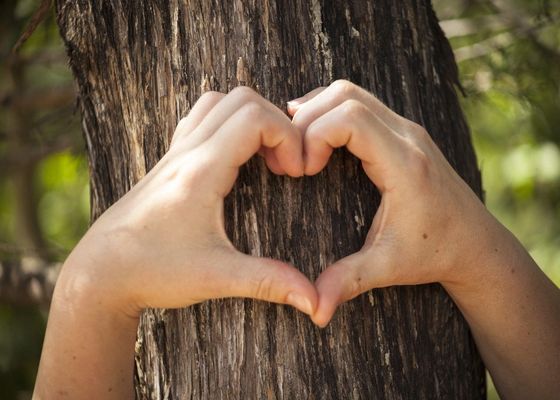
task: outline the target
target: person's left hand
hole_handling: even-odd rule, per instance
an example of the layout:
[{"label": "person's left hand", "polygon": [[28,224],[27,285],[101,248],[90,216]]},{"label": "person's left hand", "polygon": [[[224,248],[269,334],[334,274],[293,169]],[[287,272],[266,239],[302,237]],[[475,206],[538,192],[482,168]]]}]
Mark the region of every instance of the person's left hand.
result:
[{"label": "person's left hand", "polygon": [[382,199],[365,242],[361,250],[338,261],[325,269],[315,282],[319,295],[319,306],[311,319],[320,326],[326,325],[339,305],[370,289],[398,285],[411,285],[439,282],[445,285],[472,280],[477,262],[473,248],[490,259],[493,255],[489,244],[503,236],[503,230],[468,186],[452,168],[423,127],[396,114],[367,91],[348,81],[340,80],[325,88],[316,89],[297,101],[288,103],[289,111],[293,116],[292,123],[304,133],[305,175],[314,175],[324,168],[334,148],[344,146],[362,161],[365,172],[382,194]]}]

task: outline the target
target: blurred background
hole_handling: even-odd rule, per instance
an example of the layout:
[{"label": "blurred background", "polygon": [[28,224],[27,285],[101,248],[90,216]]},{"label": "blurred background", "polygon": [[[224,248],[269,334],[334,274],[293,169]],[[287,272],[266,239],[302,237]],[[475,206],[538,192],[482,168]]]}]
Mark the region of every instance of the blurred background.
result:
[{"label": "blurred background", "polygon": [[[88,170],[72,78],[57,29],[52,9],[44,6],[40,18],[33,18],[44,2],[37,0],[2,0],[0,4],[0,399],[30,399],[42,342],[50,297],[59,266],[87,228],[89,216]],[[560,131],[560,2],[552,0],[436,0],[434,4],[444,30],[453,45],[466,95],[461,100],[471,128],[485,187],[487,206],[526,246],[543,270],[556,284],[560,286]],[[36,21],[41,23],[14,56],[10,52],[29,24]],[[498,399],[490,381],[489,399]]]}]

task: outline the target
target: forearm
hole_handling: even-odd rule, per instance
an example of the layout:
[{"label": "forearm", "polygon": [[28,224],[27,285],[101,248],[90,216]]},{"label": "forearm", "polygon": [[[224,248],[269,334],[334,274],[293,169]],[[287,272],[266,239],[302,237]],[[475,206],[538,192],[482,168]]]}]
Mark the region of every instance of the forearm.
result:
[{"label": "forearm", "polygon": [[118,311],[113,311],[105,302],[102,289],[94,292],[90,290],[83,291],[76,282],[69,282],[64,273],[65,269],[76,267],[69,260],[63,269],[54,294],[34,394],[34,399],[70,398],[75,399],[120,399],[133,398],[133,370],[134,348],[138,319]]},{"label": "forearm", "polygon": [[480,352],[500,394],[506,399],[524,399],[529,398],[552,399],[560,393],[560,291],[542,272],[518,241],[504,228],[500,226],[492,228],[501,231],[489,247],[479,253],[477,248],[472,251],[478,253],[473,265],[467,267],[470,277],[453,283],[444,283],[445,288],[458,306],[468,322]]}]

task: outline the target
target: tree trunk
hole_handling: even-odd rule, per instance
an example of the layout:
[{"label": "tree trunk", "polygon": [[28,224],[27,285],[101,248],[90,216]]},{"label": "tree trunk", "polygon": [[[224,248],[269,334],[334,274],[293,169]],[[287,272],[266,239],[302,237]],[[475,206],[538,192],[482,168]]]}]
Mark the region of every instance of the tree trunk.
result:
[{"label": "tree trunk", "polygon": [[[78,85],[91,172],[92,219],[97,217],[155,165],[167,149],[174,128],[204,90],[228,91],[239,84],[248,84],[277,105],[337,78],[347,78],[373,92],[394,110],[426,127],[459,174],[481,195],[480,177],[467,127],[454,90],[458,80],[454,58],[428,0],[374,1],[280,0],[57,1],[58,20]],[[368,292],[340,308],[331,324],[323,331],[289,307],[239,299],[209,302],[181,310],[148,310],[143,315],[137,343],[136,392],[140,399],[330,399],[415,398],[481,399],[485,397],[484,368],[464,319],[439,284],[414,287],[396,287]],[[244,167],[225,207],[226,230],[234,244],[243,252],[286,260],[299,267],[313,280],[327,265],[361,247],[381,197],[364,174],[358,161],[344,150],[338,150],[322,174],[297,180],[272,175],[259,158]]]}]

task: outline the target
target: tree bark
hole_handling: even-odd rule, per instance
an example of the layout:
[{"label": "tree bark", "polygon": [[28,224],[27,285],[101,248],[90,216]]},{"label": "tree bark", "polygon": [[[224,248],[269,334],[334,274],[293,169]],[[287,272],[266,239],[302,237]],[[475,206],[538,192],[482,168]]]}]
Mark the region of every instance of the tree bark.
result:
[{"label": "tree bark", "polygon": [[[346,78],[366,88],[399,113],[425,126],[459,174],[481,196],[480,176],[466,124],[454,88],[459,82],[452,52],[428,0],[327,1],[236,0],[130,1],[58,0],[57,17],[78,86],[91,173],[92,219],[96,218],[154,166],[167,149],[174,128],[204,90],[228,91],[239,84],[250,85],[277,105],[337,78]],[[143,314],[136,350],[136,394],[141,399],[308,399],[437,398],[470,399],[485,397],[484,368],[464,319],[439,284],[414,287],[397,287],[371,291],[342,306],[330,325],[323,331],[289,307],[238,299],[209,302],[181,310],[148,310]],[[361,247],[381,197],[364,174],[358,161],[344,150],[338,150],[322,174],[297,180],[271,175],[260,158],[251,160],[241,171],[236,186],[226,200],[225,223],[232,242],[243,252],[286,260],[300,268],[312,280],[329,264]]]}]

